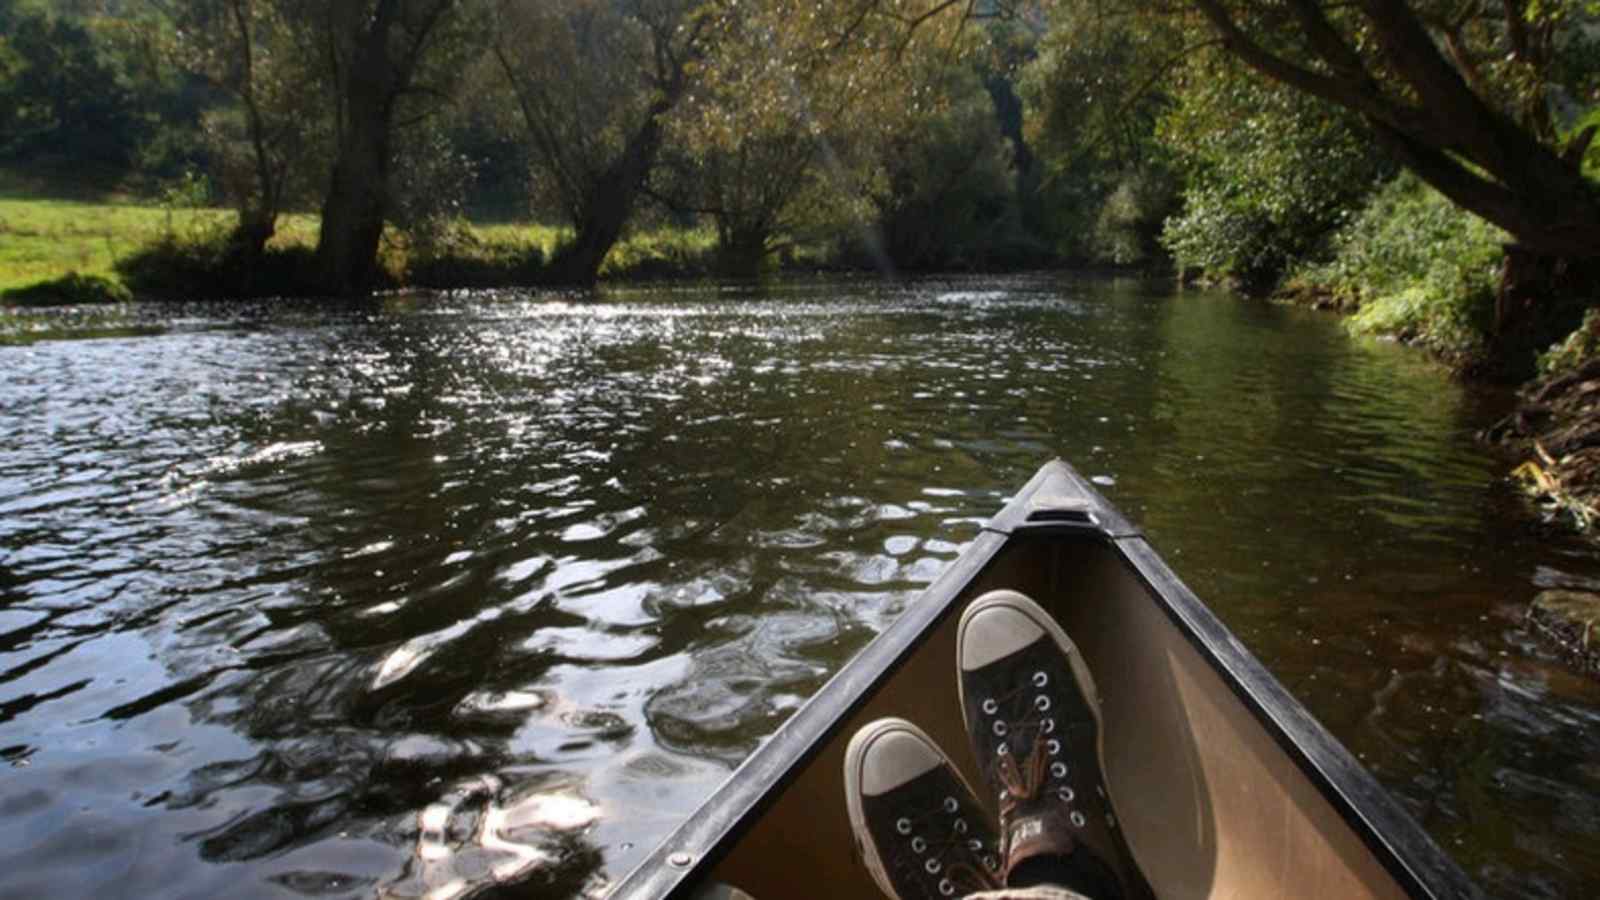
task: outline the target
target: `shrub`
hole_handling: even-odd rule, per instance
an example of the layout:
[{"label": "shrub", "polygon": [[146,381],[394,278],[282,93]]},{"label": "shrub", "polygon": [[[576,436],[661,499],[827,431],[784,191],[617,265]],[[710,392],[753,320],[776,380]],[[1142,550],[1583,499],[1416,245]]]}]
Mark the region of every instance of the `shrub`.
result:
[{"label": "shrub", "polygon": [[1358,123],[1311,97],[1265,83],[1227,60],[1212,60],[1186,73],[1177,93],[1177,102],[1162,119],[1159,133],[1185,175],[1184,210],[1167,222],[1162,239],[1182,269],[1198,269],[1209,278],[1234,281],[1251,290],[1269,290],[1288,267],[1321,249],[1326,239],[1393,169],[1376,151]]},{"label": "shrub", "polygon": [[1600,308],[1591,308],[1585,312],[1582,324],[1564,339],[1539,356],[1537,363],[1540,375],[1546,377],[1577,369],[1584,363],[1600,354]]},{"label": "shrub", "polygon": [[412,252],[407,262],[405,282],[416,286],[439,288],[482,288],[528,286],[539,283],[545,267],[545,253],[537,234],[525,236],[499,234],[491,240],[460,220],[455,220],[449,228],[437,230],[432,240],[412,247]]},{"label": "shrub", "polygon": [[1095,260],[1119,265],[1143,264],[1162,258],[1163,250],[1158,238],[1163,222],[1176,206],[1176,191],[1173,177],[1165,171],[1153,167],[1126,172],[1106,198],[1095,221],[1091,241]]},{"label": "shrub", "polygon": [[1296,279],[1339,297],[1356,299],[1360,310],[1351,320],[1351,328],[1358,333],[1387,334],[1418,341],[1451,355],[1482,350],[1492,323],[1495,293],[1506,234],[1493,226],[1461,209],[1408,173],[1389,182],[1332,241],[1332,261],[1302,269]]},{"label": "shrub", "polygon": [[58,278],[21,288],[14,288],[0,293],[0,299],[11,304],[28,307],[125,303],[132,300],[132,295],[128,288],[112,279],[72,272]]},{"label": "shrub", "polygon": [[216,232],[186,234],[171,232],[117,262],[116,270],[126,284],[138,294],[167,299],[213,299],[303,295],[316,293],[314,249],[305,246],[269,247],[254,258],[242,250],[224,234]]}]

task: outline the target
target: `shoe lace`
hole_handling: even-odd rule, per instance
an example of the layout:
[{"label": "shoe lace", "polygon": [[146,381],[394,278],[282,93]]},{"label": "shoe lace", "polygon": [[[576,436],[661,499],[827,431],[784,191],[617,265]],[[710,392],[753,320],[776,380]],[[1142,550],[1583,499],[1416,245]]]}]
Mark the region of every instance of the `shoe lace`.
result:
[{"label": "shoe lace", "polygon": [[1049,761],[1046,754],[1043,732],[1036,731],[1028,751],[1019,764],[1016,753],[1001,754],[998,763],[998,775],[1005,794],[1014,802],[1030,800],[1037,796],[1049,776]]},{"label": "shoe lace", "polygon": [[[997,710],[1015,711],[1014,715],[996,716],[997,720],[1006,722],[1007,734],[1002,736],[1004,751],[997,754],[996,773],[1003,789],[1001,799],[1003,806],[1009,798],[1013,803],[1027,801],[1037,797],[1051,775],[1050,744],[1057,739],[1046,737],[1055,730],[1054,720],[1049,714],[1048,697],[1040,693],[1034,702],[1019,703],[1035,686],[1025,684],[995,698]],[[1025,753],[1019,754],[1009,749],[1014,743],[1027,747]],[[1046,705],[1041,709],[1039,701],[1045,701]],[[1030,737],[1021,739],[1030,732]]]},{"label": "shoe lace", "polygon": [[901,856],[901,864],[918,867],[923,877],[939,876],[938,893],[947,896],[959,896],[978,891],[998,889],[1002,886],[996,870],[991,870],[990,866],[998,867],[998,858],[993,855],[995,848],[988,848],[989,857],[984,858],[985,849],[977,838],[967,837],[967,830],[950,822],[954,813],[949,807],[951,797],[944,802],[907,815],[901,821],[909,824],[909,829],[902,827],[901,832],[909,836],[908,842],[915,855]]}]

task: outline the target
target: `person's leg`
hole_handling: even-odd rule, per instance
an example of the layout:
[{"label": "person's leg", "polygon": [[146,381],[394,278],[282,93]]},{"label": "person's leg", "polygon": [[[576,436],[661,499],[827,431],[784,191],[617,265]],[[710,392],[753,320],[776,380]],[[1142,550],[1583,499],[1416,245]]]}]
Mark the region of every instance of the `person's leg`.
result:
[{"label": "person's leg", "polygon": [[1003,888],[992,891],[986,891],[967,895],[963,900],[1096,900],[1091,896],[1087,896],[1065,888],[1047,885],[1043,886],[1008,888]]},{"label": "person's leg", "polygon": [[958,629],[958,680],[967,728],[985,787],[999,800],[1002,871],[1007,889],[1045,884],[1062,887],[1103,900],[1145,900],[1153,896],[1122,835],[1105,782],[1101,755],[1099,702],[1092,678],[1076,648],[1057,623],[1033,601],[1014,591],[994,591],[975,601],[964,613]]},{"label": "person's leg", "polygon": [[956,897],[1000,887],[1000,860],[996,852],[994,828],[964,779],[945,755],[920,729],[905,720],[889,718],[870,723],[854,735],[845,754],[846,799],[849,816],[863,862],[886,895],[897,900]]}]

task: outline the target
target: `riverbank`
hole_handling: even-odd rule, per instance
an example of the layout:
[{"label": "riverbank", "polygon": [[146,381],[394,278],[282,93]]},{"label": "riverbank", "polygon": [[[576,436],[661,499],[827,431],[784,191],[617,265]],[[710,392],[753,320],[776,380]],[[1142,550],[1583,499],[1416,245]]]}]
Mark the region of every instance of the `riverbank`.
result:
[{"label": "riverbank", "polygon": [[1600,313],[1592,309],[1585,317],[1581,326],[1541,358],[1542,374],[1521,387],[1517,411],[1484,433],[1485,440],[1505,448],[1522,460],[1513,473],[1530,495],[1581,531],[1600,540]]},{"label": "riverbank", "polygon": [[[222,290],[220,296],[251,297],[303,293],[304,272],[316,242],[318,218],[307,213],[283,216],[255,271],[240,271],[226,259],[226,237],[235,215],[226,209],[163,206],[116,197],[101,199],[64,199],[0,194],[0,302],[17,307],[123,301],[131,297],[188,299]],[[561,228],[532,224],[456,222],[434,230],[423,238],[392,232],[385,236],[380,263],[388,285],[442,288],[514,286],[536,282],[540,269],[566,234]],[[635,232],[616,246],[601,273],[604,278],[626,278],[710,273],[715,252],[715,235],[704,229],[662,229]]]}]

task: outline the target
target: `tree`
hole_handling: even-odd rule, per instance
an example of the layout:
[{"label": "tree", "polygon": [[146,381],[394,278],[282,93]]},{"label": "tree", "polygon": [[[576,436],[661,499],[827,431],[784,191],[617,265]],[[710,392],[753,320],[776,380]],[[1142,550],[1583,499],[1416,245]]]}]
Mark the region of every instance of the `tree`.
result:
[{"label": "tree", "polygon": [[77,22],[11,10],[4,11],[12,26],[0,37],[0,142],[0,155],[33,161],[46,160],[122,169],[129,163],[142,136],[144,124],[125,80],[89,30]]},{"label": "tree", "polygon": [[304,15],[321,17],[333,85],[335,162],[324,202],[316,257],[321,286],[332,294],[364,294],[379,282],[377,254],[391,200],[390,172],[394,157],[394,132],[403,107],[412,115],[424,115],[448,93],[447,87],[475,43],[467,38],[474,23],[462,10],[463,0],[298,0],[306,6]]},{"label": "tree", "polygon": [[1052,202],[1042,218],[1044,229],[1056,239],[1058,252],[1071,258],[1123,264],[1143,261],[1161,252],[1157,239],[1165,218],[1173,209],[1172,151],[1157,136],[1157,124],[1173,104],[1174,74],[1189,62],[1195,40],[1159,17],[1140,19],[1090,3],[1063,3],[1052,10],[1051,27],[1040,41],[1038,56],[1024,69],[1020,87],[1027,111],[1026,132],[1044,169],[1041,193]]},{"label": "tree", "polygon": [[931,70],[929,60],[960,61],[963,18],[937,14],[964,4],[893,0],[771,0],[761,3],[715,2],[716,38],[697,83],[672,123],[673,143],[681,158],[675,184],[667,190],[672,205],[711,217],[716,222],[723,267],[736,274],[751,274],[798,232],[866,225],[873,215],[869,197],[885,174],[875,150],[933,105],[943,102],[935,86],[921,77]]},{"label": "tree", "polygon": [[608,252],[619,238],[663,147],[666,115],[685,97],[691,68],[703,54],[710,24],[696,0],[514,0],[505,4],[493,51],[515,96],[535,159],[537,199],[559,210],[574,229],[574,237],[558,250],[548,269],[552,281],[592,285]]},{"label": "tree", "polygon": [[234,106],[210,110],[204,117],[204,131],[212,150],[213,176],[223,183],[239,211],[231,244],[248,259],[256,259],[275,232],[277,220],[295,192],[304,192],[306,178],[325,131],[326,72],[316,64],[316,34],[297,16],[295,7],[275,0],[190,0],[171,9],[170,53],[184,68],[232,98]]},{"label": "tree", "polygon": [[1157,130],[1185,178],[1183,212],[1167,220],[1163,240],[1183,268],[1198,268],[1209,276],[1227,277],[1251,289],[1270,289],[1288,266],[1315,253],[1328,235],[1346,221],[1382,183],[1395,175],[1395,165],[1373,146],[1370,136],[1352,114],[1316,98],[1258,78],[1229,56],[1211,55],[1183,68],[1173,88],[1173,103],[1165,112]]},{"label": "tree", "polygon": [[[1216,34],[1225,50],[1265,77],[1354,112],[1401,163],[1457,205],[1507,230],[1524,252],[1554,257],[1600,258],[1600,185],[1583,175],[1581,164],[1597,128],[1590,126],[1561,144],[1545,98],[1554,88],[1587,93],[1596,89],[1594,28],[1600,23],[1600,12],[1587,0],[1562,0],[1453,3],[1424,0],[1358,0],[1349,4],[1308,0],[1193,0],[1181,6]],[[1588,72],[1562,69],[1575,47],[1587,48],[1591,61]],[[1579,77],[1578,84],[1555,82],[1562,75]]]},{"label": "tree", "polygon": [[966,66],[950,66],[936,76],[949,102],[940,109],[930,109],[890,137],[878,151],[885,176],[870,193],[884,252],[897,268],[909,269],[984,265],[994,253],[1016,253],[1023,240],[1012,169],[1016,149],[1008,144],[993,98],[977,72]]}]

